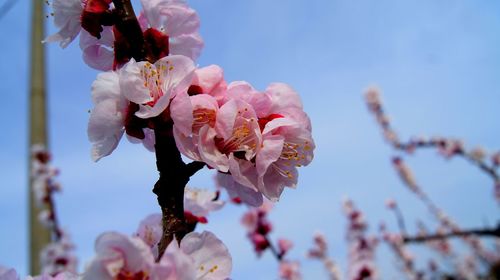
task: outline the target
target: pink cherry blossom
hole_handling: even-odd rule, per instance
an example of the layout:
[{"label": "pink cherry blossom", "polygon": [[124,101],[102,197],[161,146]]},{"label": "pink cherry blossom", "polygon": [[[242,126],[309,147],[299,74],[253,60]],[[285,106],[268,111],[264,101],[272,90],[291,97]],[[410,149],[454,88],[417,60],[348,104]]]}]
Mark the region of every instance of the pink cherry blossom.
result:
[{"label": "pink cherry blossom", "polygon": [[[109,155],[117,146],[125,130],[127,116],[134,112],[129,112],[131,102],[140,102],[139,109],[135,114],[143,119],[155,116],[163,112],[176,95],[185,96],[187,88],[192,78],[194,67],[193,63],[189,58],[182,56],[168,56],[153,64],[146,62],[137,63],[132,60],[124,67],[118,71],[110,71],[99,74],[92,86],[92,97],[95,108],[91,111],[88,128],[89,139],[93,144],[91,156],[93,160],[97,161],[103,157]],[[148,150],[154,151],[154,131],[146,127],[141,129],[143,135],[141,140],[127,134],[128,138],[133,143],[142,142]]]},{"label": "pink cherry blossom", "polygon": [[[262,253],[262,252],[271,246],[270,242],[268,238],[268,234],[272,231],[272,225],[267,218],[267,214],[271,211],[272,205],[269,201],[266,201],[259,207],[250,208],[242,217],[241,222],[247,231],[247,235],[254,247],[254,249],[259,257]],[[283,248],[278,253],[281,257],[285,254],[287,249],[289,249],[288,244],[282,242]]]},{"label": "pink cherry blossom", "polygon": [[140,239],[136,237],[130,237],[114,232],[110,232],[100,235],[96,241],[95,249],[97,254],[88,266],[84,274],[82,279],[87,280],[100,279],[104,280],[109,279],[131,279],[144,280],[149,279],[155,261],[149,246]]},{"label": "pink cherry blossom", "polygon": [[[103,157],[109,155],[117,146],[125,130],[126,117],[134,112],[129,112],[130,108],[130,103],[123,95],[120,90],[118,72],[110,71],[98,75],[92,86],[92,97],[95,108],[91,111],[88,127],[88,136],[93,145],[91,152],[91,156],[94,161],[97,161]],[[140,128],[144,135],[144,139],[138,139],[132,136],[127,135],[128,140],[133,143],[143,143],[148,150],[154,151],[154,132],[148,128]]]},{"label": "pink cherry blossom", "polygon": [[249,188],[236,182],[230,174],[222,173],[218,172],[215,177],[216,183],[219,187],[223,187],[228,193],[230,197],[234,200],[239,201],[239,203],[243,202],[250,206],[257,207],[263,204],[263,196],[259,191],[252,188]]},{"label": "pink cherry blossom", "polygon": [[192,232],[186,235],[181,241],[180,246],[181,251],[191,258],[195,273],[195,279],[216,280],[229,278],[232,268],[232,260],[227,248],[213,233],[206,231],[200,233]]},{"label": "pink cherry blossom", "polygon": [[278,238],[278,246],[281,255],[285,255],[293,246],[293,242],[289,240],[284,238],[280,238],[279,240]]},{"label": "pink cherry blossom", "polygon": [[264,93],[258,93],[249,85],[243,82],[229,84],[227,98],[238,98],[238,100],[245,100],[254,107],[258,118],[258,123],[262,136],[262,140],[255,154],[255,163],[234,158],[230,159],[230,171],[234,180],[240,184],[257,190],[273,202],[278,200],[285,186],[296,187],[298,176],[297,167],[308,165],[312,161],[315,144],[312,138],[310,120],[303,110],[301,101],[296,92],[287,85],[283,84],[271,84]]},{"label": "pink cherry blossom", "polygon": [[101,38],[99,39],[93,36],[89,33],[83,29],[80,35],[80,47],[82,51],[82,57],[85,63],[91,67],[98,70],[104,71],[108,71],[113,69],[114,54],[113,49],[114,35],[112,29],[112,27],[104,26],[101,34]]},{"label": "pink cherry blossom", "polygon": [[183,0],[141,0],[143,11],[139,17],[139,21],[143,29],[152,28],[158,30],[168,36],[169,44],[169,53],[173,55],[183,55],[189,57],[194,60],[198,57],[204,44],[198,32],[200,23],[198,16],[195,11],[188,6]]},{"label": "pink cherry blossom", "polygon": [[199,132],[202,127],[206,125],[214,127],[217,113],[220,105],[222,105],[227,85],[223,78],[223,70],[218,66],[212,65],[207,67],[196,69],[190,86],[188,92],[191,96],[188,97],[184,94],[172,102],[172,110],[171,114],[174,121],[174,134],[177,146],[182,153],[193,160],[202,161],[198,148],[199,140]]},{"label": "pink cherry blossom", "polygon": [[124,132],[124,125],[127,107],[129,102],[120,92],[119,81],[119,73],[111,71],[99,74],[96,81],[92,85],[92,100],[95,107],[91,112],[88,127],[88,136],[90,141],[93,145],[91,153],[91,156],[94,161],[98,161],[101,158],[110,154],[117,146]]},{"label": "pink cherry blossom", "polygon": [[216,65],[212,65],[197,69],[196,68],[191,87],[195,94],[199,94],[203,93],[215,97],[219,105],[222,106],[224,102],[224,98],[226,94],[227,87],[227,83],[224,79],[224,75],[223,70],[220,66]]},{"label": "pink cherry blossom", "polygon": [[238,166],[241,164],[251,165],[250,160],[254,158],[260,148],[262,138],[258,123],[256,114],[251,105],[240,99],[232,99],[226,103],[218,110],[214,128],[207,126],[202,127],[199,132],[199,149],[201,158],[210,166],[222,172],[226,172],[230,171],[233,176],[241,179],[236,181],[241,184],[251,188],[255,185],[247,179],[237,175],[243,167]]},{"label": "pink cherry blossom", "polygon": [[151,250],[156,260],[158,254],[158,246],[157,246],[161,239],[163,233],[162,222],[162,216],[159,212],[155,214],[152,214],[148,216],[141,221],[135,234],[133,235],[138,237],[151,248]]},{"label": "pink cherry blossom", "polygon": [[[270,85],[265,92],[272,99],[272,105],[266,118],[262,118],[260,123],[263,128],[263,147],[260,154],[257,158],[257,167],[259,175],[259,188],[269,199],[274,200],[278,199],[283,186],[295,187],[297,180],[297,167],[308,165],[313,159],[314,142],[312,138],[310,120],[303,110],[301,101],[298,95],[292,88],[285,84],[274,83]],[[281,149],[277,148],[281,145]]]},{"label": "pink cherry blossom", "polygon": [[149,118],[157,116],[165,110],[176,95],[186,92],[192,80],[194,69],[194,62],[187,57],[179,55],[173,55],[162,58],[153,64],[144,61],[136,62],[133,58],[120,70],[120,89],[124,96],[130,101],[139,105],[139,110],[134,114],[140,118]]},{"label": "pink cherry blossom", "polygon": [[288,280],[301,280],[302,278],[300,271],[300,264],[297,262],[285,261],[281,261],[280,263],[279,272],[281,279]]},{"label": "pink cherry blossom", "polygon": [[57,276],[52,276],[47,274],[39,275],[41,276],[32,277],[30,276],[25,279],[28,280],[77,280],[82,278],[78,275],[70,272],[63,272],[56,275]]},{"label": "pink cherry blossom", "polygon": [[[214,129],[215,125],[216,115],[219,109],[219,107],[215,98],[207,94],[197,94],[199,95],[190,96],[188,100],[183,98],[179,99],[186,102],[180,102],[176,101],[172,103],[172,117],[174,120],[174,136],[176,140],[176,144],[180,152],[192,159],[198,161],[203,161],[199,151],[199,143],[200,139],[199,132],[202,127],[207,126]],[[188,114],[183,118],[179,117],[178,114]]]},{"label": "pink cherry blossom", "polygon": [[55,275],[60,274],[65,272],[72,273],[76,273],[77,269],[77,259],[74,254],[75,246],[66,232],[62,232],[60,239],[49,244],[41,251],[40,256],[40,260],[42,268],[42,273],[49,275]]},{"label": "pink cherry blossom", "polygon": [[5,267],[0,265],[0,280],[19,280],[19,277],[15,269]]},{"label": "pink cherry blossom", "polygon": [[129,237],[118,233],[110,232],[101,235],[96,242],[96,256],[87,267],[82,279],[98,279],[102,280],[109,279],[159,280],[186,280],[203,279],[207,280],[226,279],[230,276],[232,265],[231,257],[225,245],[212,233],[208,232],[198,233],[192,232],[186,235],[179,244],[175,240],[170,243],[160,261],[156,262],[148,244],[138,237]]},{"label": "pink cherry blossom", "polygon": [[[194,160],[201,161],[223,173],[232,175],[230,177],[220,174],[217,178],[219,184],[227,189],[232,198],[238,197],[246,203],[257,206],[262,203],[261,193],[272,201],[277,201],[285,187],[296,187],[298,175],[297,167],[308,165],[313,158],[314,142],[312,138],[310,120],[303,110],[301,101],[296,92],[289,85],[278,83],[272,84],[263,92],[259,92],[246,82],[242,81],[229,83],[225,93],[210,94],[211,90],[223,81],[222,73],[215,67],[195,73],[195,79],[198,84],[193,96],[180,98],[183,106],[172,106],[172,111],[183,112],[193,112],[193,118],[184,117],[178,121],[174,118],[174,134],[177,146],[181,153]],[[223,88],[218,87],[217,92],[223,92]]]},{"label": "pink cherry blossom", "polygon": [[60,42],[60,46],[63,48],[67,47],[76,37],[79,33],[81,29],[80,17],[83,10],[83,4],[81,0],[54,0],[52,4],[53,9],[54,21],[55,25],[60,29],[58,32],[47,37],[43,42]]},{"label": "pink cherry blossom", "polygon": [[215,211],[221,209],[224,205],[224,201],[217,198],[218,194],[216,192],[205,189],[188,188],[189,187],[185,189],[184,202],[185,211],[188,211],[194,215],[198,217],[206,217],[210,212]]}]

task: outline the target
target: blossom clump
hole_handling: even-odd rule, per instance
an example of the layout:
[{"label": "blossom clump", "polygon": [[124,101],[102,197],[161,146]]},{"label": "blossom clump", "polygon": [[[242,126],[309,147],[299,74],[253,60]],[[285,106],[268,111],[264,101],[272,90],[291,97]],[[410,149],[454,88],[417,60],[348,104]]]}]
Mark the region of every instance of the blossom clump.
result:
[{"label": "blossom clump", "polygon": [[193,115],[192,122],[186,125],[174,122],[174,131],[178,148],[184,155],[198,161],[203,161],[210,167],[218,170],[218,181],[221,186],[227,189],[231,197],[238,197],[248,204],[255,206],[262,204],[262,195],[272,201],[277,201],[285,187],[295,187],[298,179],[297,167],[308,165],[313,158],[314,142],[312,138],[310,120],[304,112],[299,96],[289,85],[278,83],[272,84],[263,92],[259,92],[246,82],[234,82],[229,84],[224,92],[218,88],[217,97],[210,92],[190,96],[190,104],[186,103],[186,111],[191,111]]},{"label": "blossom clump", "polygon": [[155,279],[225,279],[229,277],[232,267],[231,258],[225,246],[214,234],[206,231],[200,234],[193,232],[186,235],[179,244],[175,240],[170,243],[160,260],[156,263],[151,247],[138,237],[132,237],[114,232],[103,233],[96,241],[96,255],[87,268],[83,275],[82,280],[91,279],[134,279],[138,280]]},{"label": "blossom clump", "polygon": [[[89,66],[106,72],[99,74],[92,86],[92,100],[95,107],[91,110],[88,128],[88,136],[92,146],[91,158],[96,161],[112,153],[125,133],[131,142],[142,142],[150,151],[155,149],[157,129],[169,128],[169,137],[174,137],[178,150],[187,157],[203,163],[219,172],[221,186],[225,187],[232,198],[237,197],[249,205],[260,206],[263,196],[272,201],[278,201],[285,187],[295,188],[298,182],[298,167],[307,165],[312,161],[315,145],[312,138],[310,119],[304,111],[299,95],[287,84],[273,83],[263,91],[258,91],[247,82],[239,81],[229,83],[225,82],[222,68],[216,65],[197,68],[194,61],[199,55],[204,43],[199,34],[199,17],[183,0],[141,0],[142,10],[137,18],[123,4],[117,5],[110,0],[72,0],[68,2],[53,0],[54,21],[60,31],[44,40],[48,42],[60,42],[64,48],[80,34],[80,46],[83,52],[83,59]],[[130,15],[122,19],[124,13]]]}]

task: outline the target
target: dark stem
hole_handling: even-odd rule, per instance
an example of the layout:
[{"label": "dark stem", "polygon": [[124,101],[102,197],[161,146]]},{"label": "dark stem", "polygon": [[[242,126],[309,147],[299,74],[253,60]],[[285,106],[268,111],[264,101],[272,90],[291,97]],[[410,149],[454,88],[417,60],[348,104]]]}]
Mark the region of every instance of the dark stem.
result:
[{"label": "dark stem", "polygon": [[269,239],[267,235],[264,236],[266,240],[269,245],[268,248],[269,248],[271,252],[278,261],[279,262],[281,262],[283,258],[283,254],[279,252],[278,251],[273,244]]},{"label": "dark stem", "polygon": [[441,234],[428,235],[416,236],[403,236],[403,243],[418,243],[446,239],[456,237],[474,236],[493,237],[500,238],[500,224],[495,228],[471,229],[472,230],[454,231],[449,233]]},{"label": "dark stem", "polygon": [[133,7],[130,0],[112,0],[115,7],[115,18],[116,16],[115,28],[125,37],[131,56],[137,61],[143,61],[145,57],[144,50],[144,39],[142,31],[138,21],[135,14]]},{"label": "dark stem", "polygon": [[406,233],[407,233],[405,224],[404,217],[402,213],[400,207],[399,209],[398,205],[395,205],[394,209],[393,209],[395,214],[398,226],[401,233],[401,234],[406,235]]},{"label": "dark stem", "polygon": [[161,126],[155,128],[155,136],[156,164],[160,176],[154,187],[153,191],[158,197],[158,202],[162,210],[163,235],[159,245],[159,259],[168,245],[175,238],[178,242],[189,232],[192,227],[189,227],[184,216],[184,189],[191,176],[204,167],[204,163],[198,162],[194,162],[187,164],[184,163],[176,146],[174,138],[172,134],[172,124]]},{"label": "dark stem", "polygon": [[[206,165],[200,162],[184,163],[180,153],[176,146],[172,131],[172,122],[164,119],[161,115],[151,121],[154,121],[156,162],[159,178],[152,191],[158,196],[158,202],[162,210],[163,235],[158,246],[160,259],[168,245],[175,239],[179,242],[193,227],[188,226],[184,216],[184,189],[190,178],[194,174]],[[130,0],[113,0],[116,16],[115,28],[119,31],[124,38],[131,55],[137,61],[141,61],[145,60],[145,56],[144,47],[145,43],[142,31],[135,14]]]},{"label": "dark stem", "polygon": [[47,208],[50,214],[50,220],[51,218],[53,224],[52,227],[52,235],[53,240],[58,241],[62,238],[62,231],[59,225],[59,222],[55,207],[55,204],[53,196],[54,192],[53,190],[49,190],[48,193],[47,201],[46,202]]}]

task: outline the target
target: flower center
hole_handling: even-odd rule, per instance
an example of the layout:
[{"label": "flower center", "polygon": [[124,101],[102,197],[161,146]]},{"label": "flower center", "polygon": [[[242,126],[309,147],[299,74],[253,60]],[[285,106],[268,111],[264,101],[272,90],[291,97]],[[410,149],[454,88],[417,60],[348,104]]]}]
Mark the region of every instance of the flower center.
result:
[{"label": "flower center", "polygon": [[145,104],[150,106],[154,106],[158,100],[164,95],[163,86],[167,81],[165,79],[168,74],[168,72],[173,70],[175,68],[171,65],[167,65],[171,62],[166,61],[166,65],[162,64],[158,65],[158,68],[154,65],[148,62],[146,62],[140,72],[144,82],[144,87],[148,88],[150,95],[153,100]]},{"label": "flower center", "polygon": [[140,271],[135,273],[122,269],[119,273],[115,278],[115,280],[148,280],[150,279],[149,275],[145,272],[144,271]]},{"label": "flower center", "polygon": [[[219,138],[215,138],[215,142],[218,149],[223,153],[227,155],[232,152],[244,152],[249,150],[253,150],[256,148],[255,137],[250,128],[248,120],[241,125],[235,128],[230,138],[224,141],[223,139]],[[253,118],[249,121],[255,121]]]},{"label": "flower center", "polygon": [[215,110],[208,109],[204,108],[198,108],[200,109],[195,109],[193,113],[194,120],[192,128],[193,132],[193,133],[197,134],[200,128],[207,124],[211,127],[214,127],[215,125],[216,118],[216,114]]}]

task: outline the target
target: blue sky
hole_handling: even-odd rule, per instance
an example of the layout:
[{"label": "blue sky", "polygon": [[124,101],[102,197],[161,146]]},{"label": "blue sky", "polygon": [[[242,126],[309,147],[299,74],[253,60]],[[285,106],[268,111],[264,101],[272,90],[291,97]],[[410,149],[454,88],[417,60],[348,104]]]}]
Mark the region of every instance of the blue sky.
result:
[{"label": "blue sky", "polygon": [[[310,115],[317,147],[313,164],[300,170],[300,182],[297,190],[287,190],[271,215],[275,228],[273,238],[286,236],[297,244],[289,257],[301,260],[305,279],[326,279],[319,263],[304,258],[314,232],[321,229],[330,241],[330,253],[344,268],[347,256],[344,234],[345,220],[340,211],[342,197],[349,196],[365,211],[374,232],[379,221],[384,220],[395,230],[393,218],[384,208],[385,198],[397,198],[411,228],[417,218],[434,225],[430,215],[402,185],[390,166],[390,157],[395,155],[383,141],[374,121],[367,111],[361,94],[367,86],[376,84],[383,89],[386,107],[402,137],[414,135],[439,135],[463,138],[469,146],[482,145],[490,150],[499,149],[500,61],[500,3],[486,0],[443,1],[423,0],[416,1],[276,0],[231,1],[217,0],[193,0],[189,3],[198,11],[202,22],[201,30],[206,46],[198,62],[200,66],[219,64],[224,68],[227,81],[247,80],[260,90],[275,81],[290,83],[301,95],[306,110]],[[131,234],[144,216],[159,210],[151,190],[156,178],[153,154],[124,140],[113,154],[96,164],[90,160],[86,129],[90,104],[89,88],[97,73],[82,62],[77,42],[64,50],[55,45],[47,46],[50,146],[54,156],[54,164],[62,169],[60,178],[65,190],[57,199],[62,223],[73,236],[82,265],[92,257],[94,238],[107,229]],[[30,5],[26,0],[18,2],[0,22],[2,62],[0,66],[0,91],[7,102],[0,112],[3,136],[0,140],[0,174],[3,180],[0,190],[0,263],[17,268],[22,275],[26,273],[27,245],[27,113]],[[426,191],[453,217],[466,227],[496,224],[500,213],[492,197],[492,184],[486,176],[460,159],[444,160],[431,151],[422,151],[407,159]],[[239,223],[243,209],[230,206],[211,215],[209,225],[198,228],[212,230],[225,242],[234,256],[233,279],[276,279],[277,263],[267,254],[257,261]],[[377,254],[383,279],[398,279],[391,254],[384,247]],[[194,177],[190,185],[198,187],[212,187],[211,172],[204,171]]]}]

